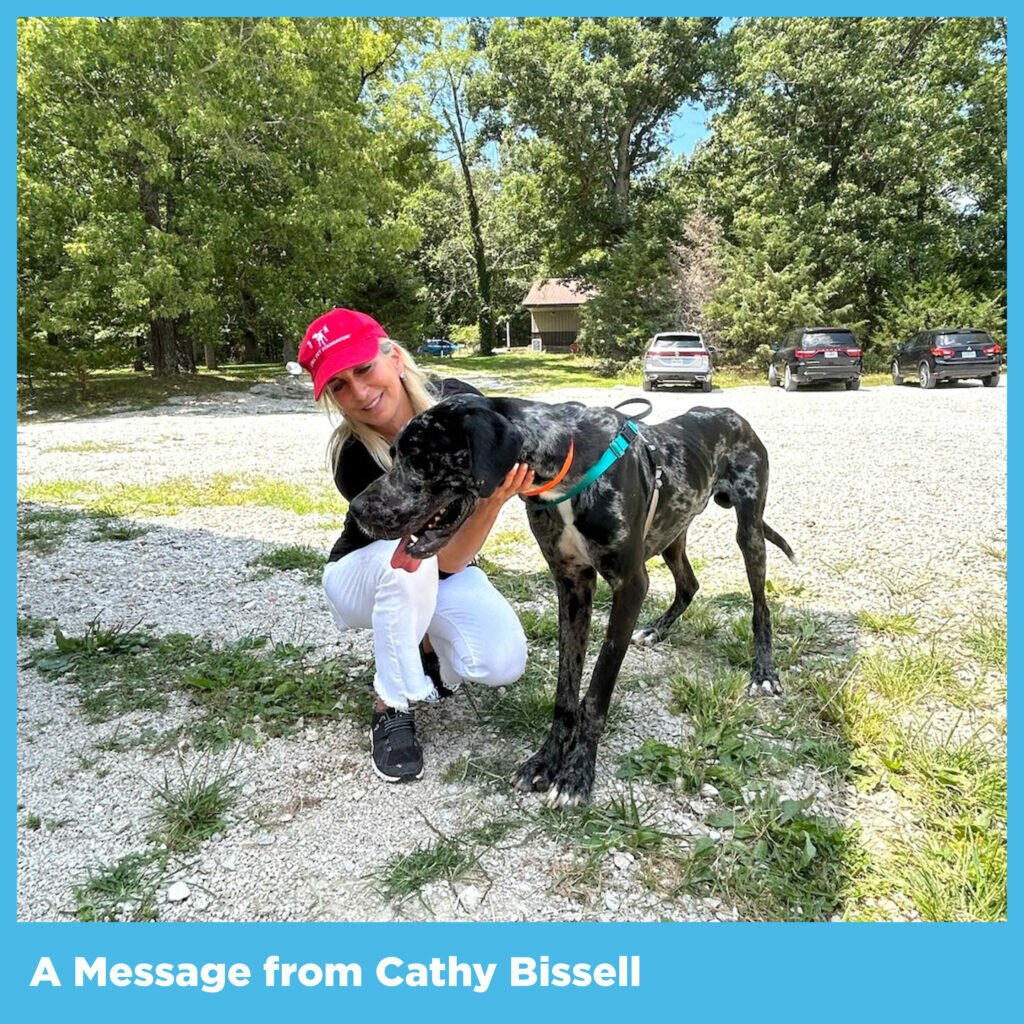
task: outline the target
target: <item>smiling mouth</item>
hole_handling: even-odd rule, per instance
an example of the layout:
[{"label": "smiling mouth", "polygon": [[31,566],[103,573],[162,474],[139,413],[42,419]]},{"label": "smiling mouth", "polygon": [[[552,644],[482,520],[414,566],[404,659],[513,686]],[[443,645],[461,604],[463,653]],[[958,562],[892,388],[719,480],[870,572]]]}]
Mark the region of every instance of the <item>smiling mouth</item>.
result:
[{"label": "smiling mouth", "polygon": [[380,403],[383,396],[383,391],[369,404],[363,407],[363,412],[370,412],[374,410]]}]

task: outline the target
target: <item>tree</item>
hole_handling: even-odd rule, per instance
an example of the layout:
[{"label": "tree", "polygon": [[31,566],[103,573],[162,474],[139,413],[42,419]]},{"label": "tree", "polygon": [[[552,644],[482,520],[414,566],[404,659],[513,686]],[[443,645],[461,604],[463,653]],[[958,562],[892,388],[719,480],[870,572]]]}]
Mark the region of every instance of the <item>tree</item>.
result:
[{"label": "tree", "polygon": [[31,356],[48,344],[103,359],[97,340],[117,338],[121,359],[145,338],[156,375],[194,367],[192,343],[238,342],[250,358],[276,351],[327,306],[372,294],[379,318],[414,319],[407,300],[415,289],[401,270],[401,255],[415,245],[415,233],[398,215],[404,197],[430,169],[431,126],[388,75],[400,62],[406,40],[423,29],[418,19],[28,19],[19,23],[19,320],[19,356]]},{"label": "tree", "polygon": [[558,274],[572,270],[590,250],[612,247],[623,239],[638,215],[638,205],[631,201],[638,180],[651,173],[666,150],[668,121],[681,104],[702,96],[702,80],[711,63],[718,18],[519,18],[494,21],[486,40],[487,71],[473,84],[473,109],[485,117],[490,137],[518,141],[521,158],[538,179],[541,207],[532,213],[544,227],[545,253],[541,261]]},{"label": "tree", "polygon": [[467,84],[480,67],[479,54],[468,46],[469,29],[466,24],[437,22],[433,44],[423,56],[422,76],[432,106],[443,124],[445,137],[454,150],[466,210],[475,276],[480,350],[481,355],[491,355],[495,337],[495,324],[492,290],[492,268],[484,234],[480,204],[475,183],[481,148],[468,114],[466,95]]},{"label": "tree", "polygon": [[[722,322],[723,335],[746,351],[777,339],[785,329],[798,323],[840,321],[874,334],[889,296],[913,280],[937,279],[967,260],[972,278],[999,287],[1000,194],[1005,198],[1005,180],[997,166],[1005,151],[1005,122],[1000,113],[1000,65],[1005,75],[1005,33],[995,19],[895,19],[886,18],[768,19],[746,21],[733,30],[730,103],[714,120],[712,138],[696,153],[693,165],[707,209],[723,223],[723,282],[709,311]],[[966,132],[975,131],[974,147],[998,154],[994,162],[969,153]],[[964,241],[980,234],[986,239],[968,255]],[[974,212],[967,196],[980,199]]]}]

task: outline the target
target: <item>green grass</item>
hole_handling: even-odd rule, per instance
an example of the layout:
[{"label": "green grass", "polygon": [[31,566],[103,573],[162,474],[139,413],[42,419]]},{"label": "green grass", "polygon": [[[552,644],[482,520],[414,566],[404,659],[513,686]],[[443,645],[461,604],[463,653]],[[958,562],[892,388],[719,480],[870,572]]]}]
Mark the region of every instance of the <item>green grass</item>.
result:
[{"label": "green grass", "polygon": [[872,653],[861,660],[859,672],[859,683],[862,688],[883,699],[893,708],[909,708],[932,695],[948,695],[956,691],[958,681],[950,658],[934,647],[921,651],[903,651],[894,656]]},{"label": "green grass", "polygon": [[325,562],[325,556],[322,552],[303,545],[294,545],[275,548],[263,553],[247,562],[248,566],[260,570],[255,574],[255,578],[264,578],[275,572],[285,572],[296,571],[301,572],[305,581],[311,584],[319,584],[322,578]]},{"label": "green grass", "polygon": [[136,523],[123,518],[106,507],[90,514],[93,525],[91,532],[87,534],[85,539],[90,542],[122,542],[135,539],[150,532],[151,527]]},{"label": "green grass", "polygon": [[157,919],[156,894],[166,867],[166,856],[151,850],[144,853],[134,853],[126,855],[113,864],[89,871],[85,879],[73,887],[77,920],[85,922],[152,921]]},{"label": "green grass", "polygon": [[51,553],[56,550],[68,535],[73,524],[83,520],[91,524],[91,529],[84,539],[91,542],[104,541],[127,541],[149,533],[149,527],[127,521],[108,506],[100,504],[91,510],[48,508],[35,508],[21,513],[18,524],[18,549],[30,549],[40,553]]},{"label": "green grass", "polygon": [[165,774],[163,781],[155,790],[153,817],[156,827],[156,838],[166,850],[176,853],[193,853],[209,838],[224,829],[227,825],[226,814],[236,800],[230,776],[211,775],[208,763],[191,770],[182,770],[182,779],[171,779]]},{"label": "green grass", "polygon": [[856,621],[864,629],[876,634],[892,637],[907,635],[915,633],[917,620],[915,615],[908,613],[886,612],[875,612],[868,610],[861,610],[856,613]]},{"label": "green grass", "polygon": [[852,916],[869,917],[872,899],[882,899],[929,921],[999,921],[1007,917],[1007,796],[1005,761],[976,739],[933,743],[920,736],[895,735],[897,758],[890,758],[895,785],[915,811],[911,827],[894,832],[885,854],[870,865],[862,883],[867,907],[852,907]]},{"label": "green grass", "polygon": [[418,843],[410,852],[392,858],[373,877],[373,885],[381,897],[388,901],[400,904],[414,897],[424,901],[422,890],[428,885],[439,882],[452,883],[468,874],[477,867],[480,857],[507,837],[521,823],[509,818],[491,820],[451,836],[439,835],[434,841]]},{"label": "green grass", "polygon": [[1007,670],[1007,629],[1005,621],[1001,623],[979,622],[975,628],[963,635],[963,642],[975,656],[982,667],[1000,671],[1005,674]]},{"label": "green grass", "polygon": [[[219,750],[239,741],[259,745],[266,736],[288,735],[305,720],[348,714],[361,721],[368,720],[371,705],[370,668],[360,679],[340,681],[343,674],[335,663],[314,661],[312,648],[271,642],[265,637],[247,637],[218,646],[203,638],[184,634],[154,635],[143,629],[116,624],[105,627],[95,620],[81,636],[69,637],[57,628],[54,646],[34,650],[26,660],[42,674],[74,685],[87,722],[106,722],[130,712],[166,710],[170,692],[184,691],[200,713],[183,728],[195,747]],[[167,745],[166,732],[151,733],[153,746]]]},{"label": "green grass", "polygon": [[56,550],[67,535],[72,524],[80,518],[81,513],[77,511],[56,509],[38,509],[27,512],[20,516],[17,529],[17,545],[19,550],[26,549],[42,553],[50,553]]},{"label": "green grass", "polygon": [[53,630],[56,620],[52,618],[45,618],[33,616],[19,616],[17,618],[17,636],[32,639],[40,639]]},{"label": "green grass", "polygon": [[57,445],[47,448],[47,452],[58,452],[91,454],[106,453],[118,451],[123,452],[135,450],[129,443],[85,441],[72,444]]},{"label": "green grass", "polygon": [[[641,388],[643,372],[633,364],[625,368],[608,360],[582,354],[540,353],[519,349],[509,351],[497,349],[492,357],[457,354],[450,358],[417,357],[417,361],[428,371],[457,376],[464,371],[497,377],[515,393],[525,395],[558,388],[608,388],[624,385]],[[744,367],[718,367],[715,372],[715,388],[727,388],[767,383],[761,372]]]},{"label": "green grass", "polygon": [[179,477],[169,478],[156,484],[132,484],[105,486],[93,481],[64,479],[30,485],[19,491],[19,500],[45,504],[82,506],[89,512],[117,516],[136,514],[173,515],[186,509],[199,507],[266,506],[290,511],[298,515],[337,513],[344,510],[344,502],[334,489],[327,486],[307,487],[298,484],[256,476],[218,473],[206,478]]},{"label": "green grass", "polygon": [[827,920],[840,910],[865,862],[856,832],[844,828],[830,818],[809,813],[812,797],[786,801],[770,786],[764,785],[739,809],[727,809],[710,816],[708,824],[727,833],[719,840],[708,837],[698,839],[690,853],[679,858],[677,892],[700,896],[717,896],[738,908],[744,920]]},{"label": "green grass", "polygon": [[247,391],[255,383],[271,380],[285,371],[280,364],[239,364],[225,367],[217,371],[200,370],[194,374],[180,374],[174,377],[156,378],[147,373],[135,373],[128,369],[96,371],[89,373],[84,380],[72,374],[36,379],[30,389],[26,376],[18,377],[18,418],[30,412],[34,421],[53,417],[102,415],[107,413],[150,409],[164,403],[172,396],[202,396],[225,392]]}]

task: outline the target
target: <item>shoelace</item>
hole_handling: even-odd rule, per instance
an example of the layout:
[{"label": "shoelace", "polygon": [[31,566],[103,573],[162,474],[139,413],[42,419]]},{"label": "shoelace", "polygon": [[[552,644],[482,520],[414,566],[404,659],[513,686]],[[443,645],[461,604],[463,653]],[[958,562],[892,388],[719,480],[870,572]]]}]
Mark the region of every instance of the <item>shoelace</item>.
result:
[{"label": "shoelace", "polygon": [[384,735],[390,738],[393,733],[404,731],[408,733],[410,740],[414,734],[414,720],[412,715],[407,712],[398,712],[393,716],[389,716],[384,719],[383,726]]}]

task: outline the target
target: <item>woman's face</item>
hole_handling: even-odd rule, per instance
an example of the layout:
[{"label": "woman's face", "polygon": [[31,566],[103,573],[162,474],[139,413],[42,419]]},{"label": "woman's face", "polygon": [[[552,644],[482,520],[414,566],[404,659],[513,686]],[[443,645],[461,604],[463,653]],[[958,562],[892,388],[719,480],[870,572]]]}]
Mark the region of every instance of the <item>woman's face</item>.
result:
[{"label": "woman's face", "polygon": [[380,352],[370,362],[353,367],[334,376],[327,385],[345,416],[373,428],[388,440],[392,440],[413,414],[412,407],[399,375],[402,371],[401,353],[393,347],[388,355]]}]

